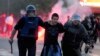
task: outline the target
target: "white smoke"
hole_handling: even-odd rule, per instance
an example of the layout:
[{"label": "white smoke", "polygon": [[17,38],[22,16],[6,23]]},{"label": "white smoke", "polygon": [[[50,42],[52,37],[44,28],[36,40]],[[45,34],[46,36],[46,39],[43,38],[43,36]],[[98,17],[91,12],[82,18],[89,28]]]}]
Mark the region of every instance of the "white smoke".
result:
[{"label": "white smoke", "polygon": [[64,4],[62,0],[59,0],[52,8],[52,9],[49,15],[49,19],[50,19],[52,14],[54,13],[58,13],[60,16],[62,13],[62,8],[63,4]]},{"label": "white smoke", "polygon": [[[81,16],[81,20],[83,20],[85,16],[91,14],[92,13],[91,8],[85,6],[81,6],[80,2],[78,1],[80,0],[58,0],[58,1],[52,8],[52,12],[51,10],[49,18],[51,18],[51,15],[54,13],[58,13],[60,17],[59,21],[62,22],[63,25],[67,20],[68,22],[69,18],[71,18],[73,14],[77,14]],[[67,6],[66,7],[62,5],[66,4]]]}]

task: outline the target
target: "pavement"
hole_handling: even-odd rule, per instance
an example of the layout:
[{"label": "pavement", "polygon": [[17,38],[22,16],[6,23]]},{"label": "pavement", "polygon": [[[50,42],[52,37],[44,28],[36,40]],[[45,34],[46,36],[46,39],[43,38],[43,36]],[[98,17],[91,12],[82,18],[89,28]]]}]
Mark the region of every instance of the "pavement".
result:
[{"label": "pavement", "polygon": [[[9,53],[11,52],[10,49],[11,48],[9,42],[8,43],[8,38],[0,38],[0,56],[18,56],[18,49],[17,44],[17,40],[15,38],[13,45],[13,54]],[[93,51],[92,52],[92,53],[85,54],[82,50],[82,56],[100,56],[100,45],[99,40],[96,45],[95,43],[95,47]],[[37,43],[37,45],[36,56],[40,56],[41,51],[43,47],[43,41],[38,40]],[[82,49],[83,51],[84,47],[84,45]],[[59,40],[59,42],[60,42],[60,41]]]}]

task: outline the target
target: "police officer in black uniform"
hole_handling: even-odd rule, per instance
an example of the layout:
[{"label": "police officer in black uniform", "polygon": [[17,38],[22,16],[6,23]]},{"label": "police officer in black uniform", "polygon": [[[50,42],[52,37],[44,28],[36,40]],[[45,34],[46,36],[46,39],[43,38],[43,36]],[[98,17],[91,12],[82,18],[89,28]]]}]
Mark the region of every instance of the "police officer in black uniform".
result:
[{"label": "police officer in black uniform", "polygon": [[43,22],[40,17],[36,16],[36,12],[35,14],[36,10],[36,9],[34,5],[28,5],[26,8],[27,13],[26,16],[23,17],[19,20],[15,26],[13,32],[12,30],[12,34],[9,40],[10,43],[14,42],[13,41],[14,36],[17,31],[18,31],[18,36],[17,34],[18,42],[19,56],[26,56],[26,52],[28,51],[28,56],[35,56],[36,52],[36,41],[38,38],[38,26],[43,26]]}]

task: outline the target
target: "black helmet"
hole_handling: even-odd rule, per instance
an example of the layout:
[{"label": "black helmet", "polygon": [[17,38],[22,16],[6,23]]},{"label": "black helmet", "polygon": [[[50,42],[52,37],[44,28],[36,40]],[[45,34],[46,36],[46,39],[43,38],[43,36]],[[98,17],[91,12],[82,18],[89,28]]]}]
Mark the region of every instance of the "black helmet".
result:
[{"label": "black helmet", "polygon": [[36,9],[37,8],[33,5],[29,5],[26,7],[26,11],[35,11]]}]

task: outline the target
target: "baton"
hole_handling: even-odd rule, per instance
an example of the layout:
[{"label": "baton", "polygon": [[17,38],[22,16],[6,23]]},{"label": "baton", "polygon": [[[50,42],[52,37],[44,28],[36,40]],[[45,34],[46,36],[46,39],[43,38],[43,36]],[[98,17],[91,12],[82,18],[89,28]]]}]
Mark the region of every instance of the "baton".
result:
[{"label": "baton", "polygon": [[13,54],[13,42],[9,42],[11,47],[11,54]]}]

